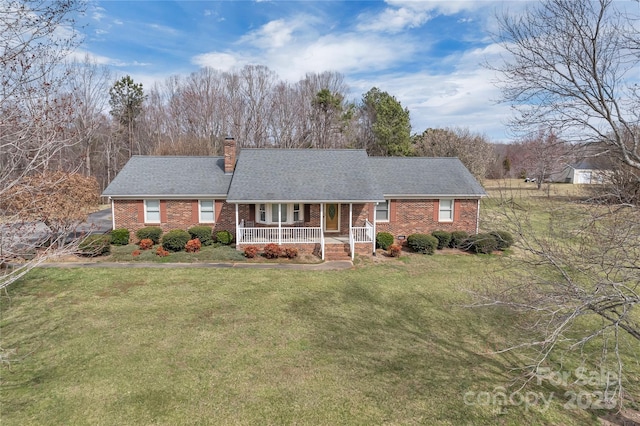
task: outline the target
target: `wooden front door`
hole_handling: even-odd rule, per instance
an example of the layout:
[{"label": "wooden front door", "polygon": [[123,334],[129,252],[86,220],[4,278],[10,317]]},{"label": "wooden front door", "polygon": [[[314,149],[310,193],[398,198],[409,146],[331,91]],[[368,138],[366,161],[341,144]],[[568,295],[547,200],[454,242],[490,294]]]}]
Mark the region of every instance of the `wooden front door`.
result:
[{"label": "wooden front door", "polygon": [[340,215],[339,208],[339,204],[325,204],[325,209],[324,213],[325,221],[325,232],[339,232],[339,219]]}]

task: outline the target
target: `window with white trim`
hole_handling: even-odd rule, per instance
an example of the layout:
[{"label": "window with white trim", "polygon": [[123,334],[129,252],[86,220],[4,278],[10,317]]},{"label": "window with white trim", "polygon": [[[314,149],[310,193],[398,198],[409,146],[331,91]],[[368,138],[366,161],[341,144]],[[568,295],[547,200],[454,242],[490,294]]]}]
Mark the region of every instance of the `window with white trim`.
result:
[{"label": "window with white trim", "polygon": [[439,199],[439,222],[452,222],[454,217],[454,199]]},{"label": "window with white trim", "polygon": [[[286,204],[272,204],[271,207],[271,223],[276,222],[287,223],[287,209],[288,205]],[[278,211],[280,207],[280,217]]]},{"label": "window with white trim", "polygon": [[144,200],[144,223],[161,223],[160,206],[160,200],[154,199]]},{"label": "window with white trim", "polygon": [[215,223],[215,205],[214,200],[199,200],[199,223]]},{"label": "window with white trim", "polygon": [[280,213],[281,224],[292,224],[295,222],[304,221],[304,212],[302,208],[302,204],[297,203],[293,204],[288,204],[268,203],[266,204],[258,204],[256,210],[256,221],[260,223],[269,224],[277,224],[279,219],[279,210]]},{"label": "window with white trim", "polygon": [[390,200],[386,200],[385,202],[381,202],[376,204],[375,211],[375,220],[378,222],[388,222],[389,220],[389,214]]}]

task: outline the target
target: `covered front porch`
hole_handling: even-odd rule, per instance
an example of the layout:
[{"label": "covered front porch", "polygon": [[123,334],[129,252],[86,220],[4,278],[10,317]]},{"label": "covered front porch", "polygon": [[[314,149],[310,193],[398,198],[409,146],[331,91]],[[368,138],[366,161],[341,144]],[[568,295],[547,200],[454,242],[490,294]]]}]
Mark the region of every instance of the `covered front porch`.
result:
[{"label": "covered front porch", "polygon": [[[347,247],[352,261],[356,252],[356,244],[362,253],[362,246],[370,246],[371,253],[375,253],[375,220],[369,220],[369,210],[374,204],[329,202],[308,204],[302,203],[263,203],[247,206],[239,203],[235,204],[236,216],[236,242],[237,246],[274,244],[281,245],[312,245],[319,246],[319,256],[325,261],[328,246],[341,245]],[[267,209],[272,215],[266,215]]]}]

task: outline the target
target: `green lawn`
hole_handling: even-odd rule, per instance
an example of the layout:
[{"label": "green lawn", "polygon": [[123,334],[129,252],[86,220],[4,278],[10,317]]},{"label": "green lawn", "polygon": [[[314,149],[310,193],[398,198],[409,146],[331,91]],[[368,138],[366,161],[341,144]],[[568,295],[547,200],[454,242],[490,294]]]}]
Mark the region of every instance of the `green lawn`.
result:
[{"label": "green lawn", "polygon": [[[469,300],[461,288],[471,277],[482,280],[483,272],[495,267],[498,257],[459,255],[413,256],[346,271],[320,272],[270,270],[106,269],[38,270],[12,288],[10,298],[2,297],[2,348],[15,350],[10,363],[2,365],[1,424],[492,424],[598,424],[593,412],[563,409],[559,393],[548,411],[513,404],[500,411],[498,406],[464,403],[465,392],[492,392],[496,386],[507,386],[511,377],[509,369],[519,361],[511,355],[495,355],[491,351],[502,347],[518,321],[505,312],[460,307]],[[549,395],[549,389],[531,388]]]},{"label": "green lawn", "polygon": [[[566,391],[578,391],[575,387],[552,386],[549,381],[520,390],[509,385],[516,374],[512,369],[524,363],[515,353],[497,354],[497,350],[526,337],[517,316],[500,308],[484,309],[464,307],[471,299],[465,290],[489,280],[489,273],[500,269],[502,256],[439,254],[432,256],[412,255],[375,261],[361,257],[352,270],[320,272],[265,269],[130,269],[92,268],[35,270],[0,297],[1,366],[0,419],[3,425],[48,424],[339,424],[516,425],[525,424],[600,425],[599,416],[607,413],[566,407]],[[559,201],[530,191],[513,199],[525,205],[541,228],[551,205]],[[500,206],[493,187],[490,199],[483,201],[483,228],[499,229]],[[629,377],[640,377],[637,341],[621,348]],[[565,358],[549,368],[570,372],[581,360]],[[514,398],[502,406],[493,403],[501,390]],[[203,257],[207,260],[229,255],[213,249]],[[638,398],[638,382],[629,384],[629,391]],[[113,257],[127,259],[131,246]],[[552,401],[546,411],[543,399]]]}]

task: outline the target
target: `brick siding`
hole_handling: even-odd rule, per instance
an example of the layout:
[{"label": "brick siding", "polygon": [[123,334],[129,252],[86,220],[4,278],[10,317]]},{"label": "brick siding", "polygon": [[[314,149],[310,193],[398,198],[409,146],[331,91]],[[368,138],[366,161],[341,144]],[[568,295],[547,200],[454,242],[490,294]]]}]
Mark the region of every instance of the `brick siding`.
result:
[{"label": "brick siding", "polygon": [[[405,200],[390,200],[389,222],[376,222],[376,232],[389,232],[396,238],[403,235],[408,236],[415,233],[430,233],[435,230],[463,230],[471,234],[476,232],[478,199],[460,199],[454,201],[454,220],[450,222],[438,222],[438,200]],[[235,205],[219,200],[215,200],[215,223],[198,223],[198,200],[161,200],[161,224],[144,224],[143,200],[114,200],[115,228],[129,228],[134,242],[136,230],[146,226],[160,226],[164,232],[174,229],[187,229],[196,225],[212,226],[214,233],[221,230],[228,230],[235,235]],[[374,221],[374,207],[372,203],[353,204],[352,215],[354,226],[364,226],[365,220]],[[320,226],[320,204],[312,204],[307,207],[300,206],[309,213],[304,222],[304,226]],[[349,204],[342,204],[340,210],[340,234],[348,236],[349,216]],[[238,208],[240,220],[256,221],[251,213],[256,207],[241,204]],[[298,249],[307,251],[306,245],[300,245]]]}]

